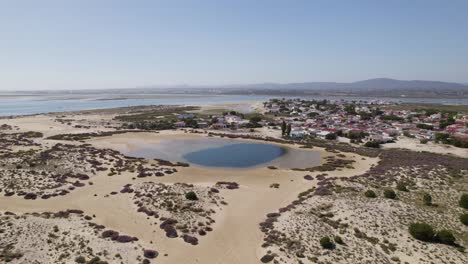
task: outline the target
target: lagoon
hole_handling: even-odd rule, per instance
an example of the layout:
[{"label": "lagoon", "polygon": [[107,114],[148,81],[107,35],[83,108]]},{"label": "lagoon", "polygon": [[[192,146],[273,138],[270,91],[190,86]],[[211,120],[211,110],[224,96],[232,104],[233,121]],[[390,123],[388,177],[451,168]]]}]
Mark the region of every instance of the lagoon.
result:
[{"label": "lagoon", "polygon": [[[131,95],[136,98],[115,97],[115,95],[96,94],[75,96],[69,95],[58,96],[36,95],[24,96],[0,94],[0,116],[21,115],[37,114],[55,112],[76,111],[96,109],[103,109],[121,107],[149,105],[206,105],[236,103],[250,101],[266,101],[272,98],[284,97],[285,96],[251,95],[198,95],[194,94],[190,95],[161,94],[143,95]],[[468,105],[468,99],[464,98],[447,99],[427,98],[377,98],[325,96],[306,96],[300,98],[307,99],[314,99],[321,100],[325,99],[334,100],[381,100],[394,102],[413,103],[456,104]],[[291,96],[292,99],[298,96]]]},{"label": "lagoon", "polygon": [[320,152],[316,151],[295,149],[275,144],[245,141],[229,139],[209,138],[194,138],[192,139],[164,139],[157,143],[153,143],[133,141],[131,149],[119,149],[122,153],[128,156],[150,159],[159,159],[168,160],[174,162],[185,162],[196,166],[212,168],[227,168],[242,169],[259,167],[274,166],[281,168],[303,168],[316,166],[320,164]]}]

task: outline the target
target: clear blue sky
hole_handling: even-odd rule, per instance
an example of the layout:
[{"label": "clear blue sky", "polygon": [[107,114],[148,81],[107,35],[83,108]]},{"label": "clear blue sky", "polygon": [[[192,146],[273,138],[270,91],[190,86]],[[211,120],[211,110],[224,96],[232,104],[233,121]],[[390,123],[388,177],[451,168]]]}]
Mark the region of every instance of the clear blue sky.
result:
[{"label": "clear blue sky", "polygon": [[379,77],[403,79],[425,79],[468,83],[468,0],[367,0],[279,1],[271,0],[193,1],[73,0],[42,1],[0,0],[0,90],[38,89],[122,88],[157,85],[178,84],[205,85],[275,82],[334,81],[344,82]]}]

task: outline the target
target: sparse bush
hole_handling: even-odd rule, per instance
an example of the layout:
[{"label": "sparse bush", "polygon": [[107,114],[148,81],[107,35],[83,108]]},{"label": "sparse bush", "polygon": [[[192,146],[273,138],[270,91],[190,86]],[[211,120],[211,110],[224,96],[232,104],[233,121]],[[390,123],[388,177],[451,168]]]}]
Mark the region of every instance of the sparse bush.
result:
[{"label": "sparse bush", "polygon": [[426,193],[423,196],[423,200],[424,204],[428,206],[432,205],[432,196],[430,194]]},{"label": "sparse bush", "polygon": [[460,216],[460,220],[464,225],[468,226],[468,213],[465,213]]},{"label": "sparse bush", "polygon": [[321,248],[328,249],[332,249],[334,248],[334,244],[329,237],[324,237],[320,239],[320,245],[323,247]]},{"label": "sparse bush", "polygon": [[111,230],[104,230],[106,231],[102,232],[102,237],[105,238],[110,238],[114,240],[119,236],[119,232]]},{"label": "sparse bush", "polygon": [[20,259],[23,255],[24,254],[18,251],[12,251],[7,248],[0,251],[0,260],[4,260],[6,262],[10,262],[15,260],[16,259]]},{"label": "sparse bush", "polygon": [[137,241],[137,238],[131,236],[125,235],[120,235],[114,240],[121,243],[128,243],[133,241]]},{"label": "sparse bush", "polygon": [[403,182],[398,182],[396,187],[397,189],[397,190],[405,192],[409,192],[409,190],[407,188],[405,183]]},{"label": "sparse bush", "polygon": [[394,190],[390,189],[386,189],[384,192],[384,197],[390,199],[396,199],[396,194]]},{"label": "sparse bush", "polygon": [[375,198],[377,197],[376,193],[372,190],[368,190],[364,193],[365,197],[371,198]]},{"label": "sparse bush", "polygon": [[468,194],[462,194],[462,195],[459,202],[460,207],[467,209],[468,209]]},{"label": "sparse bush", "polygon": [[101,259],[97,256],[95,257],[88,262],[88,264],[107,264],[107,262],[105,261],[99,260]]},{"label": "sparse bush", "polygon": [[374,148],[380,148],[380,143],[375,141],[369,141],[364,144],[365,147]]},{"label": "sparse bush", "polygon": [[337,139],[337,135],[334,133],[330,133],[328,134],[324,137],[328,140],[335,140]]},{"label": "sparse bush", "polygon": [[155,258],[159,255],[157,251],[153,250],[144,250],[144,257],[151,259]]},{"label": "sparse bush", "polygon": [[267,263],[271,262],[274,258],[274,256],[270,254],[267,254],[265,255],[259,260],[263,263]]},{"label": "sparse bush", "polygon": [[435,238],[436,238],[437,242],[439,242],[443,244],[452,245],[455,243],[455,238],[450,230],[441,230],[439,231],[438,231]]},{"label": "sparse bush", "polygon": [[187,193],[186,192],[185,197],[186,199],[194,201],[199,199],[198,198],[196,194],[192,191],[191,191]]},{"label": "sparse bush", "polygon": [[86,259],[82,256],[78,256],[80,257],[76,257],[75,260],[76,263],[86,263]]},{"label": "sparse bush", "polygon": [[416,239],[423,241],[432,241],[434,237],[435,234],[433,229],[431,225],[424,223],[414,223],[410,225],[409,230],[410,234]]},{"label": "sparse bush", "polygon": [[336,235],[334,238],[334,241],[338,244],[339,244],[343,245],[344,243],[344,242],[340,236]]}]

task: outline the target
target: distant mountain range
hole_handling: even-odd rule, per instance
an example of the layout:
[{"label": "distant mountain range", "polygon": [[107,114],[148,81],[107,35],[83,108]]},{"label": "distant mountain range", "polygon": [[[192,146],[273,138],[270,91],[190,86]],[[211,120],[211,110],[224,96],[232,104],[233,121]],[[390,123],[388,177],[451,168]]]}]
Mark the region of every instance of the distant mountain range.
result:
[{"label": "distant mountain range", "polygon": [[83,90],[39,91],[16,91],[11,93],[16,94],[40,94],[44,95],[65,94],[72,94],[76,95],[85,94],[112,94],[117,95],[140,94],[155,94],[159,93],[176,94],[235,94],[246,95],[250,94],[265,95],[289,95],[294,96],[309,95],[332,96],[387,97],[451,98],[468,98],[468,84],[435,81],[415,80],[406,81],[387,78],[378,78],[348,83],[330,82],[277,83],[267,83],[236,85],[200,86],[184,85],[158,86],[115,89]]},{"label": "distant mountain range", "polygon": [[468,85],[457,83],[435,81],[415,80],[408,81],[386,78],[377,78],[349,83],[327,82],[315,82],[293,83],[279,84],[281,83],[273,83],[251,84],[234,86],[236,85],[223,86],[227,88],[249,88],[272,89],[316,89],[320,90],[329,89],[337,89],[341,90],[346,89],[356,89],[358,90],[377,89],[381,90],[386,89],[459,89],[468,89]]},{"label": "distant mountain range", "polygon": [[463,97],[468,96],[468,85],[465,84],[435,81],[415,80],[408,81],[385,78],[372,79],[348,83],[328,82],[317,82],[289,83],[285,84],[271,83],[242,85],[234,86],[235,85],[219,87],[229,90],[222,91],[232,93],[243,91],[249,91],[253,93],[270,93],[309,94],[334,95],[332,94],[343,95],[372,96],[408,96],[412,97],[421,96],[427,96],[432,97],[441,96],[456,97],[461,96]]}]

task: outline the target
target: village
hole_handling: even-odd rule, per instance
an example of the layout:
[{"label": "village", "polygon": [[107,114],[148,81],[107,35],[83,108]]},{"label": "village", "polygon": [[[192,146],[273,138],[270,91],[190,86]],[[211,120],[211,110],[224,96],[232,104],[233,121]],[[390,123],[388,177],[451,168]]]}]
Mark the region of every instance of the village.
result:
[{"label": "village", "polygon": [[393,142],[402,136],[415,139],[424,144],[430,141],[464,148],[468,147],[468,116],[457,112],[441,111],[433,109],[411,110],[397,110],[387,107],[396,104],[379,100],[353,102],[341,100],[334,101],[328,100],[272,99],[263,103],[263,113],[256,115],[246,115],[232,111],[221,114],[202,117],[194,113],[183,113],[178,116],[178,121],[174,123],[175,127],[180,128],[191,127],[196,128],[235,131],[240,130],[253,132],[255,128],[267,127],[281,131],[281,136],[296,139],[318,138],[350,143],[362,143],[370,147],[377,147],[381,144]]}]

